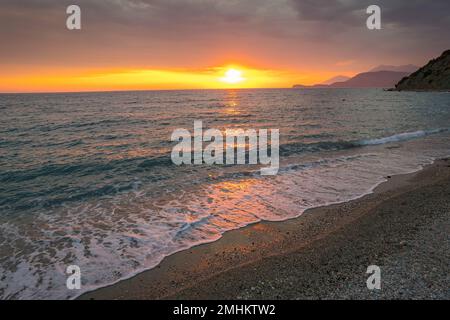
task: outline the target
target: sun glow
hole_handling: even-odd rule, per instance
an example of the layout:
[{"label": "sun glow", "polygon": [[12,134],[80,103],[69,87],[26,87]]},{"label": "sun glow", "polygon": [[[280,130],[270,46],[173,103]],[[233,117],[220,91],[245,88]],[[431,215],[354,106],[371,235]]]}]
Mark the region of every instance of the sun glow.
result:
[{"label": "sun glow", "polygon": [[242,71],[234,69],[229,69],[225,72],[225,76],[222,78],[221,79],[222,81],[231,84],[236,84],[244,81],[245,80],[242,76]]},{"label": "sun glow", "polygon": [[317,82],[327,77],[319,75],[315,78],[306,80],[302,74],[284,70],[258,69],[234,64],[200,69],[95,69],[86,70],[56,69],[44,69],[9,71],[0,73],[0,92],[63,92],[86,91],[122,91],[126,90],[199,89],[270,88],[289,87],[294,83],[304,83]]}]

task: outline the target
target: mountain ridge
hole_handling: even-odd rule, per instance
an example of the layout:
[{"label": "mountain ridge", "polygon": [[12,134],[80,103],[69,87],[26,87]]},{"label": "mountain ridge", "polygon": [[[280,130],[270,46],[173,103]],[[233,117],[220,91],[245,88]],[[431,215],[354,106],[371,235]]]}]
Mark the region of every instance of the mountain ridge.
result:
[{"label": "mountain ridge", "polygon": [[391,88],[403,78],[410,74],[406,72],[386,71],[377,71],[375,72],[366,72],[360,73],[349,79],[345,81],[337,82],[328,85],[326,84],[319,84],[311,86],[298,85],[294,85],[293,88]]},{"label": "mountain ridge", "polygon": [[412,73],[418,70],[420,67],[415,65],[409,64],[407,65],[402,65],[398,66],[390,65],[380,65],[376,67],[369,70],[369,72],[386,71],[405,72]]},{"label": "mountain ridge", "polygon": [[337,82],[341,82],[346,81],[350,79],[351,79],[351,77],[340,75],[338,75],[320,83],[319,85],[329,85]]},{"label": "mountain ridge", "polygon": [[426,65],[421,68],[407,77],[405,77],[398,82],[393,90],[400,91],[445,91],[450,90],[450,50],[446,50],[438,57],[429,61]]}]

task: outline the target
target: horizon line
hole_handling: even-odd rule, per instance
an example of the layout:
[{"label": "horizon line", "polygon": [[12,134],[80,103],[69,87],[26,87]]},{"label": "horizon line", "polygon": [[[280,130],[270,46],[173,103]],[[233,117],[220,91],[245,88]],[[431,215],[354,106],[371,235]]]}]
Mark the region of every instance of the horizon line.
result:
[{"label": "horizon line", "polygon": [[196,88],[174,89],[132,89],[126,90],[128,89],[122,90],[97,90],[75,91],[47,91],[25,92],[0,92],[0,95],[13,95],[18,94],[16,95],[35,94],[69,94],[92,93],[110,93],[133,92],[147,92],[170,91],[207,91],[230,90],[262,90],[266,89],[270,90],[277,89],[296,89],[292,87],[255,87],[253,88]]}]

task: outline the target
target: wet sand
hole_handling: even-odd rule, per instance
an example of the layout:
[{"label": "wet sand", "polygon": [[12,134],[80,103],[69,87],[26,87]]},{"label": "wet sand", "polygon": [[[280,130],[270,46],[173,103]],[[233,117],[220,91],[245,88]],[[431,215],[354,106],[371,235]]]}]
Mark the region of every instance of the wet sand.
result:
[{"label": "wet sand", "polygon": [[[450,299],[450,275],[449,271],[450,251],[450,161],[446,159],[438,161],[416,173],[391,177],[375,189],[374,193],[346,203],[308,210],[300,217],[282,222],[261,222],[227,233],[218,241],[198,246],[178,253],[164,259],[158,267],[116,284],[82,295],[79,299]],[[367,276],[366,271],[369,264],[381,267],[381,290],[368,290],[366,286]]]}]

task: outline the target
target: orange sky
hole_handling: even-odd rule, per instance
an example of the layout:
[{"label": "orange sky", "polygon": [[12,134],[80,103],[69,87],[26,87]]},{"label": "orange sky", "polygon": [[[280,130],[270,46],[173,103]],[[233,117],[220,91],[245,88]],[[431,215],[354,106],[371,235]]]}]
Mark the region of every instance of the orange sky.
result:
[{"label": "orange sky", "polygon": [[[295,84],[309,85],[319,83],[337,75],[352,76],[380,65],[422,65],[448,48],[447,34],[450,27],[448,16],[450,5],[448,0],[420,1],[394,0],[378,0],[383,12],[381,30],[369,31],[366,26],[368,0],[347,1],[265,0],[104,0],[100,1],[78,0],[82,16],[82,30],[69,31],[66,27],[66,8],[72,2],[64,0],[2,0],[0,15],[0,92],[39,92],[222,88],[267,88],[290,87]],[[233,82],[223,80],[228,69],[235,69],[241,73],[241,81]]]},{"label": "orange sky", "polygon": [[[78,71],[67,70],[63,69],[36,71],[28,73],[24,72],[13,72],[0,75],[0,91],[5,92],[66,92],[89,91],[109,91],[163,89],[211,89],[234,88],[287,88],[296,83],[309,84],[314,84],[333,76],[332,72],[312,73],[314,72],[305,73],[283,70],[273,70],[249,68],[238,64],[229,64],[219,67],[207,68],[203,70],[195,69],[121,69]],[[238,72],[240,76],[236,81],[227,78],[227,72]]]}]

